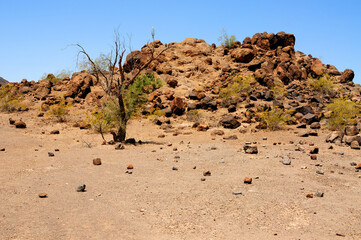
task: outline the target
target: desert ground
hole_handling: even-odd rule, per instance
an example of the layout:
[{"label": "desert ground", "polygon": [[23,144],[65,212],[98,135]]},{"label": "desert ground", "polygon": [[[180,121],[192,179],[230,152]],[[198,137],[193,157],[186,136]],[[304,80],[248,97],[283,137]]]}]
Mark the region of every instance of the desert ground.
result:
[{"label": "desert ground", "polygon": [[[221,129],[226,133],[222,136],[211,135],[211,130],[203,132],[193,130],[189,125],[175,119],[171,130],[165,131],[147,119],[131,121],[128,128],[128,136],[146,143],[139,145],[125,145],[125,149],[115,150],[115,145],[101,145],[102,140],[99,134],[73,127],[68,123],[44,123],[41,119],[26,113],[0,114],[0,148],[5,148],[0,153],[0,230],[0,239],[308,239],[361,239],[361,172],[356,172],[352,162],[361,163],[360,151],[324,142],[328,131],[318,130],[318,136],[299,137],[300,132],[310,130],[291,128],[276,132],[264,131],[242,133],[236,130]],[[7,121],[10,117],[24,120],[27,124],[27,129],[16,129]],[[258,147],[258,154],[247,154],[242,150],[246,142],[250,142]],[[309,151],[316,146],[320,148],[316,160],[311,160]],[[307,198],[306,194],[323,191],[324,197]],[[86,192],[76,192],[77,186],[86,184]],[[101,158],[102,165],[93,166],[93,158]],[[281,161],[287,155],[292,163],[285,166]],[[245,177],[252,177],[252,184],[243,183]],[[238,139],[224,140],[229,135],[236,135]],[[61,134],[53,135],[49,133],[56,128]],[[39,198],[39,193],[46,193],[48,198]],[[135,167],[131,170],[126,170],[129,164]],[[209,171],[211,176],[204,176],[204,171]],[[54,153],[54,157],[49,157],[48,152]],[[159,138],[163,133],[165,138]]]}]

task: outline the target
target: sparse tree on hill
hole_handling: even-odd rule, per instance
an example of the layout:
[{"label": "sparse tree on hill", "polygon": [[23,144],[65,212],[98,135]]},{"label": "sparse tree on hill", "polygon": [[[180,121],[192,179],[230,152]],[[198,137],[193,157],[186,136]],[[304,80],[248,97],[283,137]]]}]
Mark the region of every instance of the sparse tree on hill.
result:
[{"label": "sparse tree on hill", "polygon": [[142,54],[147,54],[147,60],[143,63],[137,62],[132,53],[128,58],[127,61],[137,63],[135,64],[130,64],[131,68],[126,71],[124,67],[123,59],[127,49],[125,45],[125,41],[121,42],[118,32],[115,34],[114,47],[106,60],[108,63],[109,68],[107,72],[95,62],[81,44],[75,44],[79,49],[78,55],[83,55],[88,61],[91,67],[92,73],[96,78],[107,95],[109,97],[114,100],[116,110],[114,115],[116,123],[117,122],[115,130],[111,131],[114,141],[119,142],[124,141],[126,136],[126,126],[128,121],[131,116],[132,109],[128,109],[125,99],[129,92],[129,88],[138,78],[143,70],[145,70],[152,62],[160,57],[168,48],[168,46],[162,50],[156,52],[154,40],[154,29],[152,29],[152,36],[153,42],[146,45],[147,51],[142,51]]}]

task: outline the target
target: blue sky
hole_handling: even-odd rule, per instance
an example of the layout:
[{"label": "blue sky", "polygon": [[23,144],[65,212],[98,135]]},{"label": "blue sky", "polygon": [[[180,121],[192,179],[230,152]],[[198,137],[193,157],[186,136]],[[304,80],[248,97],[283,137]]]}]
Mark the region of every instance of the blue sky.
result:
[{"label": "blue sky", "polygon": [[56,73],[63,69],[75,71],[76,67],[77,49],[68,45],[79,43],[83,45],[94,58],[101,53],[109,52],[112,45],[114,29],[119,29],[120,35],[132,35],[132,49],[139,49],[151,39],[150,31],[153,25],[155,29],[156,37],[164,43],[181,41],[188,37],[201,38],[210,44],[216,42],[222,28],[226,29],[230,35],[236,35],[237,39],[241,41],[247,36],[251,36],[258,32],[276,32],[283,31],[295,34],[296,38],[295,49],[321,59],[323,63],[335,65],[341,72],[348,67],[355,71],[354,83],[361,83],[361,50],[360,46],[361,32],[361,1],[353,0],[336,1],[312,0],[295,1],[285,0],[263,1],[259,0],[217,1],[190,1],[186,0],[180,1],[120,1],[66,0],[58,1],[0,0],[0,76],[10,81],[20,81],[24,78],[31,80],[39,80],[44,73]]}]

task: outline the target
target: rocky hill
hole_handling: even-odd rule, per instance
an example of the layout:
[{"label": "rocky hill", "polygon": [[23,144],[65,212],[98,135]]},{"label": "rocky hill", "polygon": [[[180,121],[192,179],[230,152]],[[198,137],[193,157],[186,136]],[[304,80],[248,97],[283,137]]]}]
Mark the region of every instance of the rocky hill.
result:
[{"label": "rocky hill", "polygon": [[[151,114],[154,109],[158,109],[163,112],[166,117],[176,117],[193,110],[201,110],[204,121],[204,129],[214,126],[222,125],[229,128],[252,125],[256,128],[264,128],[257,117],[257,112],[275,107],[293,111],[293,124],[319,122],[328,111],[326,106],[333,98],[346,96],[354,101],[360,101],[361,86],[353,84],[354,73],[350,68],[341,73],[335,66],[322,63],[319,59],[295,50],[295,35],[283,32],[276,33],[257,33],[252,38],[248,37],[244,39],[242,43],[237,41],[231,48],[226,48],[222,45],[208,44],[202,39],[188,38],[179,43],[164,44],[159,41],[153,42],[156,52],[169,48],[144,71],[153,72],[167,84],[149,95],[149,102],[143,110],[143,114]],[[91,107],[101,104],[104,93],[96,81],[95,77],[86,71],[82,71],[62,80],[55,84],[48,80],[37,82],[24,80],[20,83],[11,83],[17,88],[19,93],[25,94],[34,101],[46,105],[50,105],[58,101],[59,96],[65,95],[68,101],[73,103]],[[123,69],[137,68],[148,60],[147,48],[143,47],[141,51],[135,51],[128,55]],[[320,92],[312,87],[312,80],[323,76],[331,78],[337,91]],[[222,97],[222,93],[238,79],[245,79],[248,86],[235,96]],[[131,74],[128,70],[127,77]]]},{"label": "rocky hill", "polygon": [[1,77],[0,78],[0,85],[6,85],[4,84],[8,83],[8,81]]}]

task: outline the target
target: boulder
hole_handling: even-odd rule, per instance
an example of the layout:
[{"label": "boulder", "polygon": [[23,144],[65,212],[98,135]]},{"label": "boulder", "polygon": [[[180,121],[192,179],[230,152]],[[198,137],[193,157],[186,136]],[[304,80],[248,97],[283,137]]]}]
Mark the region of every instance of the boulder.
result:
[{"label": "boulder", "polygon": [[171,104],[171,109],[174,114],[178,115],[182,115],[184,113],[185,109],[185,104],[183,100],[181,98],[177,97],[175,98],[174,98]]},{"label": "boulder", "polygon": [[245,63],[247,63],[251,61],[254,57],[254,55],[253,50],[246,48],[238,49],[238,48],[231,52],[231,57],[235,59],[236,62]]},{"label": "boulder", "polygon": [[360,131],[358,127],[353,125],[351,126],[347,126],[345,129],[345,134],[348,136],[353,136],[357,135]]},{"label": "boulder", "polygon": [[241,124],[237,119],[236,117],[231,115],[227,115],[227,116],[222,117],[219,123],[225,128],[228,128],[233,129],[238,128]]},{"label": "boulder", "polygon": [[354,71],[350,69],[346,69],[341,75],[340,80],[341,83],[345,83],[350,82],[354,79]]}]

